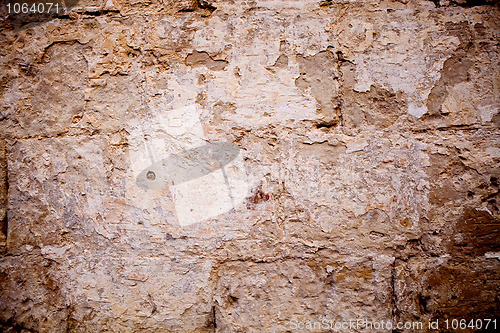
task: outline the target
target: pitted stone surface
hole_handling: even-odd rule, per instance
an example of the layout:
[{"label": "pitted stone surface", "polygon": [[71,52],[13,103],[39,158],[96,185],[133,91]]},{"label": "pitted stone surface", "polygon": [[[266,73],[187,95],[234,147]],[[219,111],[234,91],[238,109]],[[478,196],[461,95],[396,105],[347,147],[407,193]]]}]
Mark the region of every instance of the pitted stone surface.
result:
[{"label": "pitted stone surface", "polygon": [[[381,322],[430,321],[440,318],[477,319],[499,317],[500,245],[499,226],[500,126],[499,5],[494,1],[385,1],[257,0],[253,1],[205,0],[165,1],[79,0],[67,14],[36,20],[0,11],[0,329],[7,332],[288,332],[297,323],[364,319]],[[169,181],[167,157],[201,155],[175,168],[184,182]],[[157,186],[138,185],[137,178],[151,166],[157,166],[153,180],[166,180]],[[210,151],[214,143],[235,147],[231,162]]]}]

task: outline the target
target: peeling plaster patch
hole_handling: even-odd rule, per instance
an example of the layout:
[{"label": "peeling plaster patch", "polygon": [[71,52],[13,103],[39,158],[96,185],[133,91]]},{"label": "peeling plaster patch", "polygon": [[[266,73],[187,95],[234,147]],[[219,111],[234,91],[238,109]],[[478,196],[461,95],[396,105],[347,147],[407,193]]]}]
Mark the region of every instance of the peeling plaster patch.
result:
[{"label": "peeling plaster patch", "polygon": [[339,85],[338,78],[338,69],[336,65],[336,59],[334,55],[331,51],[322,51],[312,56],[306,57],[299,55],[297,57],[297,62],[299,66],[300,75],[295,81],[296,86],[303,91],[309,92],[318,101],[318,109],[322,117],[322,121],[328,124],[336,124],[339,122],[338,107],[339,107],[338,96]]},{"label": "peeling plaster patch", "polygon": [[368,142],[365,140],[360,141],[362,142],[352,142],[347,144],[347,148],[346,153],[351,153],[359,151],[361,151],[366,147],[368,146]]},{"label": "peeling plaster patch", "polygon": [[418,106],[414,103],[409,103],[408,108],[408,113],[418,118],[421,118],[426,112],[427,114],[427,107],[425,106]]},{"label": "peeling plaster patch", "polygon": [[471,60],[467,58],[467,55],[463,52],[459,52],[444,62],[441,72],[440,78],[432,89],[427,100],[427,106],[428,110],[431,115],[439,115],[442,113],[446,113],[442,108],[443,104],[449,94],[451,89],[456,85],[468,79],[468,70],[473,64]]},{"label": "peeling plaster patch", "polygon": [[[418,118],[427,112],[426,101],[431,90],[440,77],[440,72],[446,59],[443,53],[456,49],[460,44],[458,37],[443,37],[428,42],[428,45],[419,45],[423,36],[430,36],[435,33],[435,27],[424,28],[416,26],[412,29],[408,26],[399,26],[400,23],[395,22],[390,25],[392,29],[399,29],[400,39],[405,39],[408,43],[399,43],[393,48],[388,49],[382,48],[375,58],[373,55],[359,54],[355,56],[356,70],[356,83],[354,90],[360,92],[365,92],[369,90],[371,85],[376,84],[382,87],[388,87],[395,92],[400,91],[407,94],[408,112]],[[433,55],[426,58],[421,57],[421,53],[422,47],[428,48]],[[374,40],[371,47],[378,48],[378,41]]]},{"label": "peeling plaster patch", "polygon": [[483,106],[480,106],[479,109],[481,119],[483,123],[484,123],[488,122],[492,120],[494,116],[500,112],[500,109],[498,105],[487,105]]},{"label": "peeling plaster patch", "polygon": [[226,60],[215,60],[206,52],[199,52],[195,50],[194,52],[189,54],[186,58],[186,65],[193,67],[198,66],[204,66],[210,69],[215,71],[224,70],[228,63]]},{"label": "peeling plaster patch", "polygon": [[494,147],[489,147],[485,149],[485,151],[486,153],[493,158],[499,158],[500,156],[500,148]]}]

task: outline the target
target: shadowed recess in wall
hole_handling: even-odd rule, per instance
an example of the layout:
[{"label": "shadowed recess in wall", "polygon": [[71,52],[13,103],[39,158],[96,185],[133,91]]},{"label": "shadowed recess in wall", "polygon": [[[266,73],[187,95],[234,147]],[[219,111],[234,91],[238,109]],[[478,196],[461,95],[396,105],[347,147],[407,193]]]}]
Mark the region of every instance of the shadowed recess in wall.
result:
[{"label": "shadowed recess in wall", "polygon": [[217,71],[225,69],[228,63],[226,60],[219,59],[217,60],[213,59],[207,52],[199,52],[195,50],[193,53],[188,54],[185,60],[187,66],[194,67],[201,66],[205,66],[211,70]]}]

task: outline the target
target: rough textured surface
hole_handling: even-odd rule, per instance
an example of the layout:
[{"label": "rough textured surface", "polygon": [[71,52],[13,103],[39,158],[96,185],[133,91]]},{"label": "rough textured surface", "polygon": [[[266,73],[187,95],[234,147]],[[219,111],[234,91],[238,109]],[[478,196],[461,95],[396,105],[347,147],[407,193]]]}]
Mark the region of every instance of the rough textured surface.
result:
[{"label": "rough textured surface", "polygon": [[[3,6],[0,21],[0,328],[7,332],[293,332],[293,322],[368,320],[397,322],[418,321],[425,323],[436,320],[498,318],[500,306],[500,213],[498,208],[500,168],[500,59],[499,54],[500,14],[497,1],[442,1],[198,0],[172,1],[79,0],[68,13],[38,18],[8,15]],[[207,141],[227,141],[240,147],[238,158],[226,165],[211,165],[213,173],[182,184],[166,184],[159,190],[138,187],[136,177],[148,164],[201,145]]]}]

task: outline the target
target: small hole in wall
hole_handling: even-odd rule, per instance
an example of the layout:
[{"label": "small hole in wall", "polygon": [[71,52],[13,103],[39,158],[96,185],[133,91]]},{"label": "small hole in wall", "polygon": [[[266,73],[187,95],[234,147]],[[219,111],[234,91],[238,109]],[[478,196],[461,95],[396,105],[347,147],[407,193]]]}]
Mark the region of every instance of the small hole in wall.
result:
[{"label": "small hole in wall", "polygon": [[152,171],[148,171],[146,176],[148,180],[151,180],[152,181],[156,179],[156,176],[154,172]]}]

